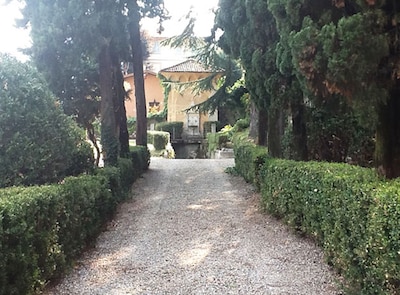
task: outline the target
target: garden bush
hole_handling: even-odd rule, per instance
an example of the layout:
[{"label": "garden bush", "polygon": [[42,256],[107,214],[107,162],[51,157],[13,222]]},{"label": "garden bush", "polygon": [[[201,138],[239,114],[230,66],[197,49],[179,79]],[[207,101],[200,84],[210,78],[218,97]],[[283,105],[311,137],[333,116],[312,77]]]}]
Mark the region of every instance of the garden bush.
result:
[{"label": "garden bush", "polygon": [[373,205],[368,216],[368,224],[365,244],[363,248],[364,258],[366,262],[365,269],[365,276],[362,282],[364,287],[369,294],[378,294],[377,289],[382,287],[382,294],[400,294],[400,198],[400,181],[398,179],[387,183],[382,183],[374,192],[372,203]]},{"label": "garden bush", "polygon": [[206,138],[208,134],[211,133],[212,129],[212,124],[215,124],[216,126],[216,131],[218,131],[223,127],[219,121],[205,121],[203,125],[203,133]]},{"label": "garden bush", "polygon": [[398,193],[400,188],[399,183],[387,183],[379,180],[374,170],[345,164],[313,162],[299,162],[269,159],[263,165],[260,172],[262,199],[262,205],[267,211],[284,220],[294,228],[311,236],[322,246],[327,260],[345,279],[345,288],[349,294],[397,294],[400,283],[400,244],[398,239],[400,231],[400,202]]},{"label": "garden bush", "polygon": [[101,212],[110,207],[108,203],[113,199],[104,177],[84,175],[76,178],[67,178],[62,185],[36,186],[22,188],[11,188],[0,190],[0,211],[1,219],[0,244],[0,264],[1,268],[0,277],[0,294],[31,294],[43,287],[46,281],[63,273],[71,264],[72,259],[76,257],[92,238],[96,236],[100,229],[101,221]]},{"label": "garden bush", "polygon": [[147,170],[150,164],[150,157],[151,159],[150,153],[147,147],[141,146],[130,146],[130,160],[132,161],[134,173],[133,176],[133,181],[137,179],[141,174]]},{"label": "garden bush", "polygon": [[[135,173],[132,159],[130,158],[119,158],[118,161],[118,166],[120,178],[121,186],[124,190],[121,194],[123,196],[128,195],[129,190],[135,179]],[[141,171],[137,173],[142,173],[142,171]]]},{"label": "garden bush", "polygon": [[166,147],[170,140],[170,134],[169,132],[159,131],[148,131],[147,134],[148,138],[147,142],[154,145],[155,150],[164,150]]},{"label": "garden bush", "polygon": [[261,165],[265,162],[268,157],[267,149],[264,147],[258,146],[250,142],[244,142],[241,144],[235,144],[234,147],[235,164],[235,168],[240,175],[248,182],[252,182],[256,185],[259,190],[260,187],[260,180],[259,173]]},{"label": "garden bush", "polygon": [[67,270],[71,267],[73,262],[82,251],[94,242],[96,237],[102,229],[106,221],[112,217],[119,202],[127,198],[129,189],[135,177],[148,168],[150,158],[146,147],[133,147],[131,153],[131,159],[119,159],[119,167],[108,167],[95,170],[94,175],[81,175],[77,177],[67,177],[61,183],[43,186],[0,188],[0,295],[33,294],[40,291],[49,280],[60,277]]},{"label": "garden bush", "polygon": [[217,133],[209,133],[206,135],[207,143],[207,155],[208,157],[212,157],[212,155],[219,147],[219,134]]},{"label": "garden bush", "polygon": [[235,133],[236,132],[240,132],[246,130],[250,125],[250,119],[248,118],[243,118],[245,119],[241,119],[237,120],[237,121],[233,127]]},{"label": "garden bush", "polygon": [[265,149],[244,141],[235,141],[235,170],[248,181],[256,183],[261,190],[263,208],[268,212],[283,220],[296,230],[314,238],[323,249],[327,260],[344,279],[343,285],[347,294],[387,294],[396,295],[400,294],[400,180],[387,181],[380,179],[374,170],[346,164],[313,162],[302,162],[274,159],[267,156]]},{"label": "garden bush", "polygon": [[62,110],[57,104],[55,98],[36,69],[27,64],[21,63],[6,55],[0,55],[0,178],[0,187],[4,187],[16,185],[30,185],[56,182],[71,174],[76,175],[86,171],[93,166],[93,153],[85,139],[83,130],[79,129],[72,119],[63,114]]},{"label": "garden bush", "polygon": [[164,122],[156,124],[155,129],[158,131],[162,131],[169,132],[170,134],[171,139],[180,139],[182,138],[183,126],[183,122]]}]

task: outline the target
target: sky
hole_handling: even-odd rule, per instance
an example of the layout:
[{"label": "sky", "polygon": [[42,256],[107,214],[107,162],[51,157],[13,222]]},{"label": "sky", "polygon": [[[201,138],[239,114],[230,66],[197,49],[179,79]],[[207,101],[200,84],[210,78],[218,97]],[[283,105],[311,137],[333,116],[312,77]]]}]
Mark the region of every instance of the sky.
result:
[{"label": "sky", "polygon": [[[197,21],[195,27],[195,33],[199,36],[208,36],[214,20],[214,15],[211,10],[218,6],[218,0],[164,0],[165,7],[169,12],[171,16],[171,20],[165,21],[164,26],[165,30],[163,35],[168,36],[178,35],[182,32],[187,22],[184,17],[192,6]],[[0,0],[0,52],[11,54],[21,60],[26,60],[23,54],[19,52],[18,48],[26,48],[31,45],[31,41],[29,37],[29,30],[25,29],[16,28],[15,24],[15,20],[22,17],[19,9],[24,6],[17,1],[13,1],[9,4],[5,6],[5,0]],[[145,19],[142,26],[151,34],[156,34],[156,26],[154,22]]]},{"label": "sky", "polygon": [[6,6],[4,6],[4,0],[0,0],[0,52],[9,53],[15,56],[20,59],[24,59],[23,54],[18,52],[18,48],[25,48],[30,46],[31,42],[28,30],[20,29],[16,28],[15,23],[15,19],[22,18],[22,14],[20,12],[21,3],[16,2]]},{"label": "sky", "polygon": [[196,35],[201,36],[208,36],[213,25],[214,21],[214,15],[212,10],[216,8],[218,4],[218,0],[164,0],[165,7],[169,12],[171,16],[171,20],[166,21],[164,24],[165,31],[163,34],[170,37],[171,36],[181,34],[188,21],[184,19],[190,9],[193,8],[194,16],[197,20],[194,28]]}]

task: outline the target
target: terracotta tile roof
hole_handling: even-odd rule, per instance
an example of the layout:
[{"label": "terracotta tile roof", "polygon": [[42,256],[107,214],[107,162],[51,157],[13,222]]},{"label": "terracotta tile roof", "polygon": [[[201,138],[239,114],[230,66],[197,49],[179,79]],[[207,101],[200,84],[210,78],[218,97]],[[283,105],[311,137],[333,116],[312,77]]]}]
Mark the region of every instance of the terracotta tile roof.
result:
[{"label": "terracotta tile roof", "polygon": [[191,59],[186,61],[167,68],[161,70],[160,72],[200,72],[211,73],[216,72],[216,71],[206,67],[203,65]]}]

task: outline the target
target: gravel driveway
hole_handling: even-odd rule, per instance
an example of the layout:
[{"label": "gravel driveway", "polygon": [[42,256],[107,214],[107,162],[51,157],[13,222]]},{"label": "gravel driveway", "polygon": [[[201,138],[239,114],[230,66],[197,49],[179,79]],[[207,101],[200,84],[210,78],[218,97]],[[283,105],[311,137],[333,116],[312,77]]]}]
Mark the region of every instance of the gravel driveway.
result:
[{"label": "gravel driveway", "polygon": [[306,295],[341,294],[335,286],[335,277],[324,262],[321,252],[311,241],[298,237],[275,219],[260,213],[258,209],[258,196],[249,185],[240,178],[224,173],[224,168],[235,165],[233,159],[213,160],[172,160],[153,158],[148,172],[134,184],[134,198],[120,207],[116,217],[98,239],[95,248],[85,253],[73,271],[55,286],[47,289],[45,294],[110,294],[114,295],[129,294],[230,294],[302,294]]}]

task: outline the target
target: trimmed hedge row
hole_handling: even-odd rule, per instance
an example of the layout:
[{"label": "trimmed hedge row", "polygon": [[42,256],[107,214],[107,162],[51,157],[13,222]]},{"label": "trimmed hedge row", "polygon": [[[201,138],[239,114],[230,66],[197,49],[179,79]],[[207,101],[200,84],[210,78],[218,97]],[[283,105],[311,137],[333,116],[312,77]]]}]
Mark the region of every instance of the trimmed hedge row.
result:
[{"label": "trimmed hedge row", "polygon": [[206,138],[208,134],[212,132],[212,125],[215,124],[216,126],[216,131],[219,131],[223,126],[221,122],[217,121],[205,121],[203,125],[203,133]]},{"label": "trimmed hedge row", "polygon": [[170,133],[163,131],[147,131],[147,142],[154,145],[155,150],[164,150],[166,147],[170,140]]},{"label": "trimmed hedge row", "polygon": [[262,202],[264,209],[282,219],[294,228],[313,237],[323,247],[327,261],[344,277],[346,294],[400,294],[400,180],[386,181],[379,179],[374,170],[343,164],[312,162],[299,162],[275,159],[260,155],[259,148],[247,143],[237,148],[236,154],[245,155],[246,159],[235,159],[238,172],[248,179],[260,183]]},{"label": "trimmed hedge row", "polygon": [[[150,161],[151,157],[150,152],[147,148],[148,147],[140,146],[130,146],[130,160],[132,161],[133,167],[132,166],[133,172],[133,177],[132,182],[139,178],[142,173],[147,170],[150,164]],[[129,177],[130,174],[127,173],[123,175],[125,175]]]},{"label": "trimmed hedge row", "polygon": [[235,164],[235,168],[240,174],[247,182],[253,182],[259,190],[260,188],[260,182],[259,173],[261,165],[269,158],[266,148],[261,146],[257,146],[249,142],[239,144],[235,138],[234,140],[234,148]]},{"label": "trimmed hedge row", "polygon": [[[58,277],[71,267],[73,261],[86,247],[92,243],[100,232],[105,222],[111,218],[116,208],[117,204],[128,196],[128,191],[135,177],[139,172],[135,170],[142,166],[140,173],[148,167],[147,159],[142,156],[147,154],[139,148],[140,152],[135,151],[131,153],[132,159],[120,159],[119,168],[109,167],[97,170],[94,175],[84,175],[76,177],[69,177],[59,184],[43,186],[21,187],[13,187],[0,190],[0,294],[33,294],[43,288],[47,281]],[[133,158],[143,158],[141,164],[133,163]]]},{"label": "trimmed hedge row", "polygon": [[175,121],[177,122],[163,122],[156,124],[155,129],[158,131],[162,131],[169,132],[170,134],[171,139],[180,139],[182,138],[183,128],[183,122]]}]

